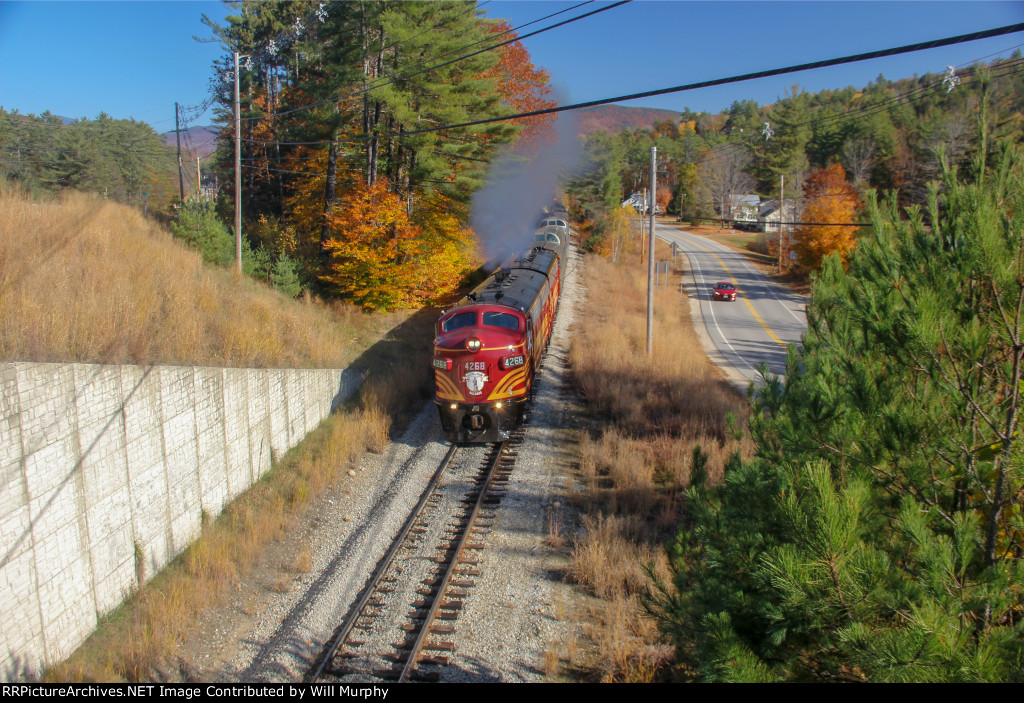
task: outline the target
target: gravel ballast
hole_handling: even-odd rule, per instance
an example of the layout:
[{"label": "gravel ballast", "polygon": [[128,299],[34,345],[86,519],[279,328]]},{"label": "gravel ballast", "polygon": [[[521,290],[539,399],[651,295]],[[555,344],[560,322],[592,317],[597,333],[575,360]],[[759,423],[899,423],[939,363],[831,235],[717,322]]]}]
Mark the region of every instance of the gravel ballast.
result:
[{"label": "gravel ballast", "polygon": [[[427,403],[400,437],[394,439],[382,454],[365,456],[356,472],[313,504],[285,539],[271,546],[260,566],[239,586],[225,605],[210,609],[199,630],[183,648],[182,675],[189,680],[229,682],[301,681],[348,611],[368,577],[417,501],[447,448],[433,403]],[[564,273],[562,298],[550,345],[538,379],[523,446],[480,558],[480,571],[450,638],[456,647],[440,680],[456,682],[539,682],[552,672],[561,647],[582,628],[573,620],[575,589],[564,581],[571,534],[577,521],[569,502],[577,436],[568,363],[569,333],[582,298],[581,258],[574,250]],[[309,566],[300,572],[293,566],[301,553]]]}]

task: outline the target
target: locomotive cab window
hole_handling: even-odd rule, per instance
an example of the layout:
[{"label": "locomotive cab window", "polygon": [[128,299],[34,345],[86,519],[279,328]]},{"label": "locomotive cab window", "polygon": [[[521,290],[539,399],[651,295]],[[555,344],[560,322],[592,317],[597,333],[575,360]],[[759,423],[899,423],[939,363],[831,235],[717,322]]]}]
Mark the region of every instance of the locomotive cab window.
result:
[{"label": "locomotive cab window", "polygon": [[472,326],[476,324],[476,313],[471,311],[458,313],[449,318],[442,323],[442,329],[446,332],[450,332],[458,329]]},{"label": "locomotive cab window", "polygon": [[487,326],[498,327],[514,330],[518,330],[520,325],[519,320],[515,315],[501,312],[483,312],[483,324]]}]

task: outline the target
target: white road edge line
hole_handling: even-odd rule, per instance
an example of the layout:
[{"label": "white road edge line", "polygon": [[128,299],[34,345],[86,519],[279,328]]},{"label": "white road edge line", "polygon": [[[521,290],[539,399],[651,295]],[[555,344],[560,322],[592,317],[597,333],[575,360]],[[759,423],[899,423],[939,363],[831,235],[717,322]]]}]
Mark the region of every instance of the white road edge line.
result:
[{"label": "white road edge line", "polygon": [[[773,286],[769,285],[766,287],[773,298],[799,323],[806,327],[806,318],[803,320],[794,312],[787,305],[776,293]],[[735,252],[714,241],[703,238],[700,238],[705,244],[713,246],[721,253],[727,253],[735,256]],[[754,270],[750,264],[741,256],[736,256],[735,260],[739,261],[748,272],[760,275],[760,272]],[[682,235],[686,235],[690,237],[697,237],[697,235],[681,230],[677,230],[675,234]],[[659,226],[665,227],[663,224]]]}]

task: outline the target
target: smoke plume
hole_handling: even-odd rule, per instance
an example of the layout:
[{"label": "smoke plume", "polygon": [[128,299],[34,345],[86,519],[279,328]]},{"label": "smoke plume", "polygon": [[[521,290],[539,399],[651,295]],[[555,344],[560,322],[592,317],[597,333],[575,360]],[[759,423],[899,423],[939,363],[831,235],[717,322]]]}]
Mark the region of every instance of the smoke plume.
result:
[{"label": "smoke plume", "polygon": [[523,251],[530,241],[542,212],[558,195],[561,183],[575,168],[579,155],[578,120],[571,112],[558,113],[555,125],[556,138],[553,144],[527,150],[514,150],[497,158],[491,165],[486,185],[474,194],[471,205],[470,223],[479,238],[481,253],[487,258],[489,263],[501,261],[511,254]]}]

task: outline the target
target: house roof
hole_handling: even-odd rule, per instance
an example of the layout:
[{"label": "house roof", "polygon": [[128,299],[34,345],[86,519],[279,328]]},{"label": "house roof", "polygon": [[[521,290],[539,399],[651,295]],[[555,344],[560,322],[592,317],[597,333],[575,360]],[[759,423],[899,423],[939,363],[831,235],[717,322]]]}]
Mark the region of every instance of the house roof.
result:
[{"label": "house roof", "polygon": [[743,195],[731,195],[729,202],[734,206],[752,206],[757,207],[760,203],[760,196],[753,194],[745,194]]},{"label": "house roof", "polygon": [[[765,217],[779,210],[779,203],[778,199],[771,199],[761,203],[758,213],[759,217]],[[791,209],[795,207],[794,201],[790,199],[785,199],[785,206],[787,209]]]}]

